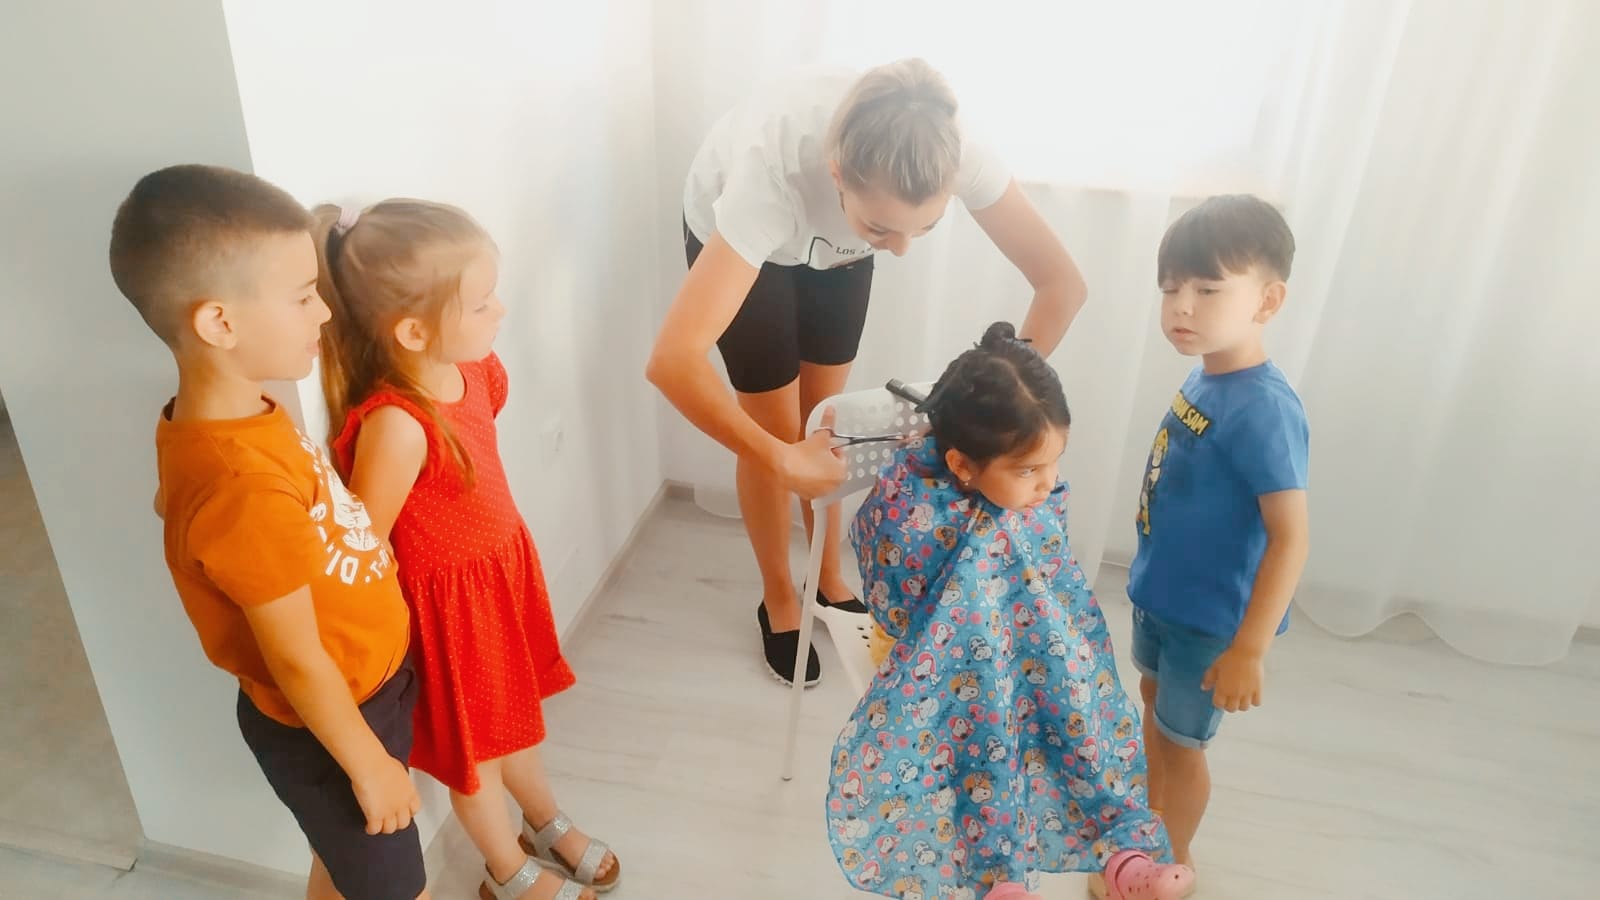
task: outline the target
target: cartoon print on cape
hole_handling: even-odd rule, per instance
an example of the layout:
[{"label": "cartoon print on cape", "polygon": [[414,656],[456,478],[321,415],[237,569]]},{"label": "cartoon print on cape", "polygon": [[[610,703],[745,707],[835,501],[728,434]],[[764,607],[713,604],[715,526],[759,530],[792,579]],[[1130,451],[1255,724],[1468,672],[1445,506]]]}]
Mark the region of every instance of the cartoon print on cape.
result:
[{"label": "cartoon print on cape", "polygon": [[1119,681],[1105,620],[1067,544],[1065,485],[1037,510],[1011,512],[958,489],[929,438],[899,449],[850,526],[871,613],[896,644],[836,740],[826,802],[830,842],[852,886],[885,896],[926,900],[982,896],[976,886],[1012,880],[1036,887],[1039,872],[1099,871],[1116,852],[1136,849],[1170,862],[1167,835],[1146,804],[1147,775],[1138,714]]}]

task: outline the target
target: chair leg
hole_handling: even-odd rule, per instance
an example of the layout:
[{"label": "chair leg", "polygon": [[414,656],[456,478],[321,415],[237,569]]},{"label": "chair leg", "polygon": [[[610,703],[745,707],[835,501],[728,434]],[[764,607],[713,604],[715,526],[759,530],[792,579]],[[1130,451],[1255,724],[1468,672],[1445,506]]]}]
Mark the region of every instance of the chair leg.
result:
[{"label": "chair leg", "polygon": [[[798,599],[802,610],[797,653],[792,684],[786,742],[782,773],[783,781],[793,780],[794,764],[802,699],[805,688],[805,674],[815,615],[814,595],[817,589],[826,537],[826,529],[819,529],[820,534],[812,536],[806,576]],[[814,508],[819,521],[824,521],[828,510]]]}]

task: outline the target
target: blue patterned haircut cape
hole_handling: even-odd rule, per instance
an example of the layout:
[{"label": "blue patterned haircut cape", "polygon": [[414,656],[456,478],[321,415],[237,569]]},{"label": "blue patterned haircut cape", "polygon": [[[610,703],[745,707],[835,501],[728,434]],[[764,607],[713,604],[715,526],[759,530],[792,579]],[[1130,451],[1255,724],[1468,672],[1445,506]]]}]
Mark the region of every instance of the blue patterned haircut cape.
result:
[{"label": "blue patterned haircut cape", "polygon": [[871,614],[896,643],[835,742],[826,804],[830,842],[845,876],[858,889],[896,898],[963,900],[981,895],[996,881],[1018,881],[1035,888],[1040,872],[1100,871],[1115,852],[1138,849],[1169,862],[1168,836],[1147,807],[1147,773],[1138,714],[1117,676],[1107,624],[1067,543],[1065,485],[1033,511],[1006,511],[973,492],[960,491],[929,437],[896,450],[849,529]]}]

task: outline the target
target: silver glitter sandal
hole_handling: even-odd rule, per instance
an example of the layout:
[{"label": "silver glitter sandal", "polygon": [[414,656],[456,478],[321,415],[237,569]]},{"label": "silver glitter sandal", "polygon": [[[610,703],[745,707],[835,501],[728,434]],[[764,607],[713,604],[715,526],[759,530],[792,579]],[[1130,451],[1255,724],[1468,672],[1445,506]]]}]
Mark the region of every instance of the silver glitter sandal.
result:
[{"label": "silver glitter sandal", "polygon": [[563,813],[558,811],[554,818],[540,830],[524,819],[521,847],[536,863],[559,873],[577,883],[591,887],[598,893],[606,893],[616,888],[620,881],[621,863],[615,856],[611,871],[604,881],[597,880],[597,872],[610,848],[605,842],[591,837],[576,867],[571,866],[553,847],[572,829],[574,823]]},{"label": "silver glitter sandal", "polygon": [[[486,871],[486,880],[480,884],[479,893],[480,900],[518,900],[533,887],[545,869],[538,861],[529,858],[514,875],[503,884],[499,883]],[[582,896],[583,886],[567,879],[554,895],[553,900],[578,900]]]}]

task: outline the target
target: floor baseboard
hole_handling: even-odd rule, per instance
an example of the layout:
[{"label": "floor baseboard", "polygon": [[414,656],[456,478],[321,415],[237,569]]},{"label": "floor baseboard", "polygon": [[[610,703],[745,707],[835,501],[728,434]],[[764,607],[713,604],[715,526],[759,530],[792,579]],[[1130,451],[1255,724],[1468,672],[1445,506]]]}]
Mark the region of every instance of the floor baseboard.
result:
[{"label": "floor baseboard", "polygon": [[305,896],[306,877],[193,850],[147,841],[141,851],[135,866],[141,870],[161,873],[217,887],[225,896],[266,900],[279,898],[299,900]]},{"label": "floor baseboard", "polygon": [[0,820],[0,845],[25,852],[73,863],[84,863],[129,871],[135,866],[140,850],[138,846],[117,846],[35,826],[24,827]]},{"label": "floor baseboard", "polygon": [[[663,482],[645,508],[563,633],[559,637],[563,647],[575,646],[582,638],[584,633],[599,616],[603,599],[614,584],[636,546],[643,529],[664,502],[670,499],[693,499],[693,488],[686,484],[669,480]],[[425,864],[430,872],[442,871],[445,857],[454,849],[450,846],[449,836],[453,830],[448,827],[455,817],[453,811],[447,814],[424,853]]]},{"label": "floor baseboard", "polygon": [[692,495],[680,493],[687,487],[669,481],[662,484],[638,517],[630,531],[601,574],[568,625],[558,637],[563,645],[572,645],[581,639],[583,633],[597,615],[600,602],[614,584],[619,573],[634,549],[643,528],[653,517],[664,501]]}]

